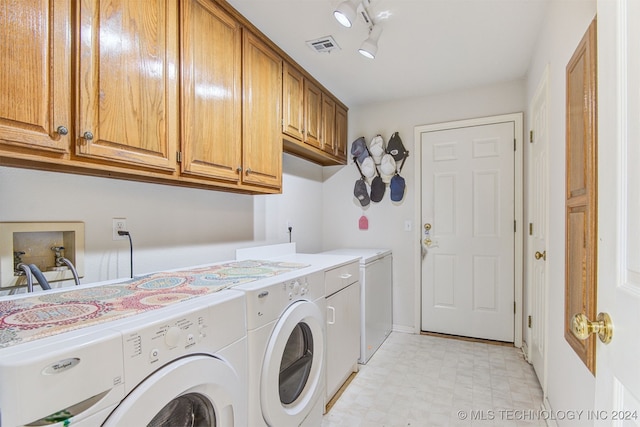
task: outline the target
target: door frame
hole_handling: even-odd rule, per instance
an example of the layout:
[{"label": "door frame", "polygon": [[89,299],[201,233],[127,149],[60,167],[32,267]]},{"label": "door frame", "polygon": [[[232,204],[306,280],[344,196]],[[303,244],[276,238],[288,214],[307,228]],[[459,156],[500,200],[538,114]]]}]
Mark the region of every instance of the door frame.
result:
[{"label": "door frame", "polygon": [[422,172],[421,168],[422,148],[420,142],[422,133],[456,128],[495,124],[507,122],[513,122],[514,126],[515,149],[514,156],[514,215],[516,222],[516,229],[514,237],[514,297],[515,301],[514,314],[514,347],[522,347],[523,306],[523,269],[524,243],[523,190],[523,112],[515,113],[416,126],[414,130],[414,165],[416,190],[414,194],[414,219],[417,241],[414,251],[414,275],[415,279],[414,288],[414,328],[417,333],[421,330],[421,305],[422,297],[421,293],[422,273],[422,231],[421,222]]}]

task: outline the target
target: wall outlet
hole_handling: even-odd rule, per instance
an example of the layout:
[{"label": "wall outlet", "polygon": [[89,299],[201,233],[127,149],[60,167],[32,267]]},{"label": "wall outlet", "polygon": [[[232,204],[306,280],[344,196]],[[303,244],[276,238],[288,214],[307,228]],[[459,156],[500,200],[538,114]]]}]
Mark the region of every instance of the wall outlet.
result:
[{"label": "wall outlet", "polygon": [[112,231],[113,229],[113,235],[112,237],[114,241],[117,240],[126,240],[128,236],[124,235],[122,236],[118,234],[118,231],[128,231],[127,229],[126,218],[113,218]]},{"label": "wall outlet", "polygon": [[409,232],[412,231],[412,221],[410,220],[405,220],[404,225],[404,230],[405,232]]}]

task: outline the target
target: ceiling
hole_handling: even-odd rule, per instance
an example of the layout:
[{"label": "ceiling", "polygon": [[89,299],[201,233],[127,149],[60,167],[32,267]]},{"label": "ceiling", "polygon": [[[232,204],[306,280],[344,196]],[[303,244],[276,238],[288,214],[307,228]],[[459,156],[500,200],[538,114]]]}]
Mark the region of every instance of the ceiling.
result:
[{"label": "ceiling", "polygon": [[[343,102],[350,107],[363,104],[413,97],[418,97],[496,83],[521,79],[525,76],[549,0],[370,0],[367,7],[374,22],[383,26],[376,59],[367,59],[358,53],[359,46],[368,36],[369,28],[360,17],[351,28],[342,27],[333,17],[333,11],[341,0],[226,0]],[[317,53],[305,43],[329,35],[333,37],[341,49],[327,53]]]}]

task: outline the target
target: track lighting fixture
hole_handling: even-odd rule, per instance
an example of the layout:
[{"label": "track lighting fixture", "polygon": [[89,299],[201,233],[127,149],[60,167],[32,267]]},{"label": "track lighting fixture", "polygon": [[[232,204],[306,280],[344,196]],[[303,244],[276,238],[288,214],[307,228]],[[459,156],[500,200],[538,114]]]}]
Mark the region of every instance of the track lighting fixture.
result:
[{"label": "track lighting fixture", "polygon": [[334,12],[334,16],[339,23],[345,27],[350,28],[355,20],[357,12],[357,8],[360,3],[360,0],[345,0],[339,4]]},{"label": "track lighting fixture", "polygon": [[369,59],[374,59],[376,55],[378,47],[377,44],[383,28],[379,25],[373,25],[370,30],[369,36],[362,44],[358,52]]},{"label": "track lighting fixture", "polygon": [[374,23],[370,16],[367,6],[370,5],[371,0],[343,0],[337,7],[334,12],[334,16],[340,24],[348,28],[352,27],[359,10],[362,18],[366,25],[369,26],[369,36],[362,44],[359,51],[363,56],[371,59],[375,58],[378,47],[377,45],[382,29],[381,25]]}]

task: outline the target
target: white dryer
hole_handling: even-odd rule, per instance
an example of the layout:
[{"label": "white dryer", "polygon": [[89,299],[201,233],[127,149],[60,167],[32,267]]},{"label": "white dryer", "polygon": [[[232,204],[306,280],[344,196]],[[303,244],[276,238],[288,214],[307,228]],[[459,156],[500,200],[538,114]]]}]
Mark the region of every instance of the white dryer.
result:
[{"label": "white dryer", "polygon": [[247,396],[245,300],[242,292],[222,291],[138,315],[6,348],[0,350],[0,426],[41,425],[59,425],[120,427],[155,426],[247,426]]},{"label": "white dryer", "polygon": [[277,283],[261,281],[238,286],[232,289],[245,292],[247,301],[247,331],[249,394],[248,406],[250,426],[292,427],[301,426],[319,427],[322,422],[324,388],[325,384],[324,362],[325,342],[325,319],[324,272],[320,271]]}]

